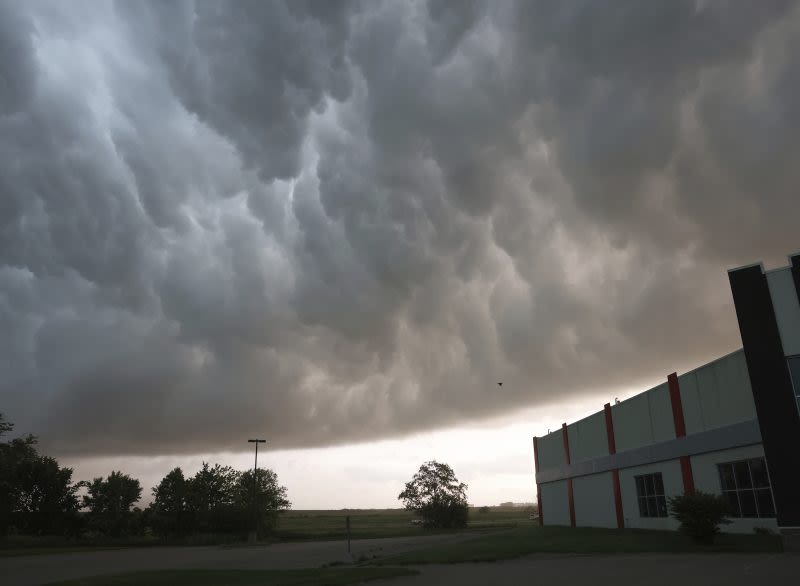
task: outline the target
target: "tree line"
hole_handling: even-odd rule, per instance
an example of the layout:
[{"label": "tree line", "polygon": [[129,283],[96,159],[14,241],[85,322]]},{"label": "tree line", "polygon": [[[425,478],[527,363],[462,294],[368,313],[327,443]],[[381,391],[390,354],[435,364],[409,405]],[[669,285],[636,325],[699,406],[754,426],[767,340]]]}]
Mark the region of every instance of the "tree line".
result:
[{"label": "tree line", "polygon": [[12,534],[35,535],[59,535],[71,538],[92,537],[126,537],[156,535],[166,539],[182,538],[200,534],[243,536],[257,527],[260,536],[274,529],[280,511],[291,508],[286,488],[280,485],[276,473],[268,469],[239,471],[227,466],[204,464],[193,476],[185,476],[181,468],[172,469],[152,490],[153,501],[143,509],[135,505],[141,500],[142,488],[139,480],[118,470],[89,481],[73,481],[73,469],[59,466],[57,459],[38,453],[36,436],[30,435],[5,440],[14,427],[0,412],[0,488],[0,537]]}]

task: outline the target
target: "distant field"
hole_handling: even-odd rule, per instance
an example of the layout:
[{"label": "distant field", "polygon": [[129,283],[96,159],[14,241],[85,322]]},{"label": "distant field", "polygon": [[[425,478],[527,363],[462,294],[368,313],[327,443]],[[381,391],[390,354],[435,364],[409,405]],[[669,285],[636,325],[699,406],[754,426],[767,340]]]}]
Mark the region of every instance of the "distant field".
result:
[{"label": "distant field", "polygon": [[[346,517],[350,515],[351,527],[351,535],[352,539],[415,535],[427,535],[435,532],[411,523],[416,516],[402,509],[375,509],[371,510],[352,510],[288,511],[280,515],[275,537],[281,540],[303,540],[342,539],[346,537]],[[520,524],[534,524],[529,519],[529,513],[521,508],[488,507],[483,513],[481,508],[470,508],[468,530],[473,530],[516,527]]]}]

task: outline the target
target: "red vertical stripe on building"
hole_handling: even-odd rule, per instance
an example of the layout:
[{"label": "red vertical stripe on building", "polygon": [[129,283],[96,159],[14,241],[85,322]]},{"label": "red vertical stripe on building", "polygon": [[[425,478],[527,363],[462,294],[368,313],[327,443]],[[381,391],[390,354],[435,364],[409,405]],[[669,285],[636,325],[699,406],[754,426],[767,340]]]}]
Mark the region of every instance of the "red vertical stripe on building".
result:
[{"label": "red vertical stripe on building", "polygon": [[624,518],[619,475],[619,471],[615,468],[612,472],[613,492],[614,493],[617,527],[621,529],[624,528]]},{"label": "red vertical stripe on building", "polygon": [[533,436],[534,457],[535,471],[537,474],[537,480],[536,484],[537,490],[537,509],[538,519],[539,525],[543,525],[543,520],[541,498],[541,492],[540,485],[538,481],[539,462],[538,451],[538,437]]},{"label": "red vertical stripe on building", "polygon": [[689,493],[694,492],[695,489],[693,477],[693,473],[689,456],[682,456],[680,459],[680,463],[684,489],[684,493]]},{"label": "red vertical stripe on building", "polygon": [[575,527],[576,525],[575,508],[574,504],[573,487],[573,479],[568,477],[567,481],[568,501],[569,507],[570,523],[571,527]]},{"label": "red vertical stripe on building", "polygon": [[[623,504],[622,505],[620,482],[618,469],[612,470],[612,478],[615,506],[615,510],[618,528],[624,528]],[[613,420],[610,403],[604,404],[604,410],[607,433],[608,448],[609,454],[615,454],[616,450],[615,437],[613,424]]]},{"label": "red vertical stripe on building", "polygon": [[615,454],[616,452],[615,437],[610,402],[604,405],[605,422],[606,424],[607,434],[608,448],[609,454]]},{"label": "red vertical stripe on building", "polygon": [[[573,482],[572,478],[568,478],[567,481],[568,501],[570,518],[570,526],[576,527],[575,511],[573,491]],[[562,434],[565,459],[566,464],[571,464],[567,423],[562,423]]]},{"label": "red vertical stripe on building", "polygon": [[685,423],[678,379],[676,373],[668,374],[668,384],[672,410],[676,437],[685,437],[686,433]]},{"label": "red vertical stripe on building", "polygon": [[[668,384],[673,416],[675,432],[677,438],[686,437],[686,429],[684,415],[680,393],[680,388],[677,373],[673,373],[668,376]],[[684,493],[689,493],[695,491],[691,462],[689,456],[681,456],[680,463],[684,489]]]}]

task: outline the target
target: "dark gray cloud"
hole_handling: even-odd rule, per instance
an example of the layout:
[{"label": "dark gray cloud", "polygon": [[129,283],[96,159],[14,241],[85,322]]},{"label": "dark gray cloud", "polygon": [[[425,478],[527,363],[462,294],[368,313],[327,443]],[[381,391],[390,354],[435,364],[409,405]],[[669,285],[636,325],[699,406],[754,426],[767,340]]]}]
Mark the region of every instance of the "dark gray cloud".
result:
[{"label": "dark gray cloud", "polygon": [[48,446],[72,454],[190,453],[236,448],[249,433],[267,434],[278,447],[324,445],[398,434],[610,390],[704,361],[739,345],[724,269],[762,258],[774,263],[798,247],[797,224],[800,11],[794,3],[642,2],[286,2],[1,3],[0,23],[0,407],[21,429],[39,432]]}]

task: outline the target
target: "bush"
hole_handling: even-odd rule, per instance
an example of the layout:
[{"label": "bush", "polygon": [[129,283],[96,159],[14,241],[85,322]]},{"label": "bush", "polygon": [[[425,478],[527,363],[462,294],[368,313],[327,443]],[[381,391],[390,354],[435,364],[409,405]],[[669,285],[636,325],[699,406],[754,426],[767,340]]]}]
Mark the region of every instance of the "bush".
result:
[{"label": "bush", "polygon": [[669,498],[669,507],[671,515],[681,523],[680,530],[698,543],[708,544],[713,543],[715,537],[719,532],[719,524],[730,524],[730,520],[726,518],[729,513],[728,504],[722,496],[696,491],[679,496]]}]

